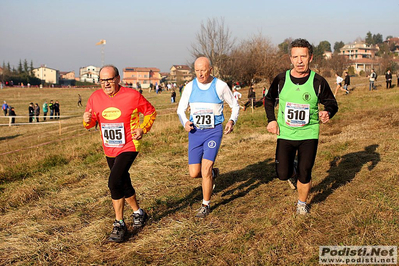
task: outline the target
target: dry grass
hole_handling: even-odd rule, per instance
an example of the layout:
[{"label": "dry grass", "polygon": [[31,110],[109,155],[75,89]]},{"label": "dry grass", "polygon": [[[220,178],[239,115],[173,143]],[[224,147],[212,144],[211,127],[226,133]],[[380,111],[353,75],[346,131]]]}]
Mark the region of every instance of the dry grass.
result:
[{"label": "dry grass", "polygon": [[[86,101],[93,89],[4,89],[0,92],[3,99],[15,106],[18,115],[23,115],[30,101],[41,103],[57,97],[61,104],[61,114],[73,117],[61,120],[61,136],[58,124],[44,124],[9,127],[0,127],[0,142],[3,154],[0,166],[0,265],[7,265],[198,265],[317,265],[319,245],[397,245],[399,241],[399,172],[397,165],[399,156],[398,127],[399,88],[387,90],[380,86],[378,91],[369,92],[366,79],[353,79],[355,89],[348,95],[338,95],[340,110],[330,123],[322,126],[319,149],[313,174],[313,188],[311,194],[311,215],[305,218],[294,216],[296,193],[290,190],[287,184],[275,179],[274,166],[275,137],[266,132],[265,114],[263,108],[242,112],[233,134],[225,136],[216,164],[221,170],[214,196],[211,215],[202,221],[193,218],[202,197],[199,181],[188,178],[187,155],[187,137],[175,116],[176,104],[170,104],[170,94],[143,93],[155,106],[160,114],[152,130],[145,138],[143,151],[136,160],[131,170],[132,183],[136,189],[141,205],[151,216],[150,222],[140,233],[119,245],[105,242],[114,217],[107,185],[108,170],[100,144],[99,131],[85,131],[81,125],[82,108],[75,108],[79,92]],[[255,91],[261,95],[261,86]],[[126,218],[132,213],[127,209]]]}]

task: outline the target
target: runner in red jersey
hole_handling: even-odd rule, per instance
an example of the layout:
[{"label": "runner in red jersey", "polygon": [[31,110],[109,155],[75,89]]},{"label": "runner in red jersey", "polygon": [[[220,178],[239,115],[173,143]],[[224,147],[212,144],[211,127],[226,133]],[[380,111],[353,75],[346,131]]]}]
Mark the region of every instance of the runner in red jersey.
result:
[{"label": "runner in red jersey", "polygon": [[[119,242],[123,242],[127,230],[123,216],[125,200],[133,210],[133,227],[138,229],[143,227],[147,218],[147,214],[139,206],[136,199],[136,194],[131,182],[129,170],[140,149],[142,136],[150,130],[154,122],[156,115],[155,109],[140,93],[133,89],[123,87],[119,85],[120,80],[119,71],[115,66],[109,65],[100,68],[100,81],[102,89],[94,92],[89,98],[83,118],[83,126],[88,129],[95,126],[98,121],[101,131],[102,143],[108,164],[111,171],[108,183],[115,212],[115,221],[113,225],[113,230],[108,241]],[[140,125],[139,113],[144,114],[144,120]]]}]

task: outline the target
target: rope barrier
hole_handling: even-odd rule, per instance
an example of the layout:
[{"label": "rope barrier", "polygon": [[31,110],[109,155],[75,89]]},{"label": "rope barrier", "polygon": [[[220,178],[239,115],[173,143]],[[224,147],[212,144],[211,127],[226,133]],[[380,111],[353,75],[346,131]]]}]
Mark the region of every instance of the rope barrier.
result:
[{"label": "rope barrier", "polygon": [[[46,116],[0,116],[0,118],[4,118],[9,119],[9,123],[7,124],[0,124],[0,126],[8,126],[27,125],[32,125],[45,124],[49,124],[60,123],[60,119],[57,118],[69,118],[80,117],[78,116],[56,116],[58,117],[52,116],[54,117]],[[57,120],[55,121],[51,121],[47,122],[44,121],[40,122],[36,122],[18,123],[12,123],[12,119],[16,119],[17,118],[27,118],[31,119],[40,118],[47,118],[50,120]]]}]

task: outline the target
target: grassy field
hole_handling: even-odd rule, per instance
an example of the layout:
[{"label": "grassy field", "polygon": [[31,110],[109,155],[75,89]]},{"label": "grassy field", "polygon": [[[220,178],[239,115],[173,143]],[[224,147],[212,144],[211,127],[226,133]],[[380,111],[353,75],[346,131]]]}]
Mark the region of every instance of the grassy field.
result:
[{"label": "grassy field", "polygon": [[[366,78],[352,78],[352,92],[348,95],[338,94],[339,111],[329,124],[322,124],[318,154],[313,173],[313,188],[310,195],[311,213],[308,217],[298,217],[294,214],[297,195],[286,183],[275,178],[274,161],[276,137],[267,133],[264,108],[241,112],[234,132],[224,137],[216,163],[222,172],[216,183],[216,193],[212,199],[212,212],[206,219],[200,220],[193,218],[202,198],[200,180],[189,178],[187,160],[187,136],[179,122],[176,113],[177,104],[170,104],[170,93],[156,94],[145,91],[144,95],[156,108],[159,114],[151,132],[143,140],[144,148],[131,168],[131,178],[141,205],[150,215],[150,222],[141,232],[122,244],[107,243],[114,216],[107,184],[109,171],[102,150],[99,131],[83,129],[81,118],[84,108],[77,108],[78,92],[85,102],[94,89],[34,89],[8,88],[0,91],[1,99],[15,107],[17,115],[27,115],[29,102],[42,104],[44,100],[60,100],[62,115],[66,116],[58,123],[48,124],[40,123],[0,128],[1,159],[0,164],[0,265],[252,265],[318,265],[318,253],[320,245],[397,245],[399,241],[399,140],[399,88],[386,90],[382,82],[376,91],[369,92]],[[132,210],[127,209],[125,219],[130,227]],[[261,87],[255,87],[257,95],[261,95]],[[26,122],[28,118],[18,118],[16,122]],[[1,119],[0,124],[6,124],[9,120]]]}]

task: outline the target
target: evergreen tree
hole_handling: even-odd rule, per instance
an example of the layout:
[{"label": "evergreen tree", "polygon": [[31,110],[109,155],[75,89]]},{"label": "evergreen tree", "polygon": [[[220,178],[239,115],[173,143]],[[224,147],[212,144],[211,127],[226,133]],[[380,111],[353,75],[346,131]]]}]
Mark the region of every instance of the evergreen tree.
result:
[{"label": "evergreen tree", "polygon": [[372,35],[370,31],[366,34],[366,36],[365,41],[367,45],[371,45],[374,44],[373,36]]},{"label": "evergreen tree", "polygon": [[29,69],[27,60],[25,58],[23,66],[24,70],[23,68],[24,75],[29,76]]},{"label": "evergreen tree", "polygon": [[23,69],[22,62],[23,61],[19,60],[18,70],[18,74],[22,74],[23,73]]},{"label": "evergreen tree", "polygon": [[34,77],[34,71],[33,73],[34,67],[33,66],[33,62],[31,59],[30,66],[30,74],[28,74],[32,77]]},{"label": "evergreen tree", "polygon": [[340,53],[340,49],[343,47],[344,47],[345,44],[341,41],[339,42],[335,42],[334,47],[334,53]]}]

